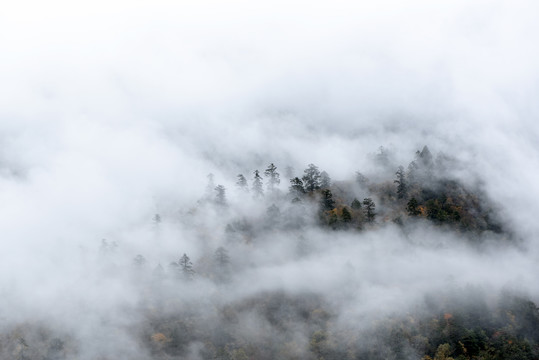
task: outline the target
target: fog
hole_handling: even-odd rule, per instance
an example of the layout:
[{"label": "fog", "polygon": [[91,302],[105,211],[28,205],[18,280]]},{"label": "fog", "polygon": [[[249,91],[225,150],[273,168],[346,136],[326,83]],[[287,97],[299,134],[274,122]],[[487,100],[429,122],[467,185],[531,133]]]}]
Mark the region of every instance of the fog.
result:
[{"label": "fog", "polygon": [[[335,326],[370,328],[357,320],[411,311],[424,305],[426,295],[451,289],[465,293],[467,286],[481,289],[490,300],[509,289],[539,301],[537,282],[539,190],[537,179],[539,164],[539,57],[537,12],[539,7],[534,1],[450,1],[268,2],[96,1],[90,3],[21,1],[4,4],[0,19],[0,220],[3,247],[0,253],[0,318],[6,328],[21,323],[43,323],[76,339],[81,359],[116,358],[151,359],[132,328],[145,320],[137,309],[149,299],[142,285],[160,263],[165,270],[185,252],[193,262],[198,279],[180,286],[167,278],[156,293],[197,306],[208,324],[216,323],[214,308],[238,303],[274,291],[289,294],[317,294],[335,310]],[[357,170],[375,177],[381,171],[372,160],[382,146],[390,156],[389,182],[399,165],[406,166],[426,144],[434,155],[444,154],[456,160],[450,176],[485,191],[515,242],[491,233],[481,235],[481,245],[471,245],[464,234],[423,222],[411,223],[405,228],[384,221],[360,233],[326,231],[309,222],[316,210],[305,206],[306,229],[289,231],[264,228],[266,209],[276,201],[284,215],[291,204],[269,198],[258,202],[236,190],[236,174],[243,173],[251,184],[252,172],[275,162],[281,175],[280,192],[287,193],[289,182],[284,169],[290,166],[299,177],[310,162],[328,172],[334,181],[352,181]],[[224,287],[201,275],[217,247],[226,246],[231,259],[233,277]],[[227,189],[228,210],[216,208],[203,202],[209,172]],[[247,338],[257,331],[275,331],[254,313],[241,313],[239,332]],[[243,218],[256,225],[252,239],[230,239],[226,225]],[[133,270],[133,258],[140,253],[147,259],[145,276]],[[300,345],[309,341],[299,328],[294,336]],[[192,343],[189,357],[197,358],[199,344]],[[101,239],[118,247],[104,252]],[[161,214],[162,223],[152,222],[154,214]]]}]

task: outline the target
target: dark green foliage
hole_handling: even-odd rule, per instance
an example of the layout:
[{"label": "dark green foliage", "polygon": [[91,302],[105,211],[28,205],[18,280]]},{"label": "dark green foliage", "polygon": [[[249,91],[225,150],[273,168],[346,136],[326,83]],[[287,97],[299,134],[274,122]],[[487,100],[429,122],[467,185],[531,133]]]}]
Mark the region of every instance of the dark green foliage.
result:
[{"label": "dark green foliage", "polygon": [[337,228],[339,224],[339,220],[337,214],[334,212],[330,212],[327,221],[329,226],[333,229],[337,229]]},{"label": "dark green foliage", "polygon": [[331,190],[327,189],[323,190],[322,189],[320,204],[320,208],[324,211],[328,211],[334,209],[335,205],[335,203]]},{"label": "dark green foliage", "polygon": [[439,180],[434,184],[429,184],[428,186],[422,187],[416,184],[414,187],[414,196],[408,203],[406,209],[410,216],[417,216],[422,215],[420,208],[424,209],[426,218],[438,224],[451,224],[455,226],[460,230],[480,232],[487,230],[500,233],[504,230],[493,214],[488,202],[482,192],[478,190],[474,192],[467,189],[461,184],[454,180]]},{"label": "dark green foliage", "polygon": [[[430,295],[431,299],[424,307],[401,316],[389,315],[379,317],[368,326],[338,325],[339,307],[325,302],[323,296],[310,293],[296,293],[292,295],[283,291],[264,292],[225,304],[217,300],[211,308],[194,306],[188,302],[179,302],[171,308],[151,307],[141,312],[143,321],[137,325],[137,333],[140,349],[149,352],[151,359],[167,359],[188,358],[193,345],[200,344],[198,355],[203,359],[282,359],[286,360],[309,359],[347,360],[362,359],[380,360],[384,359],[465,360],[534,360],[539,358],[539,310],[533,302],[513,295],[503,294],[497,304],[487,305],[485,296],[468,289],[453,288]],[[24,324],[14,328],[4,327],[0,333],[0,357],[8,359],[36,359],[59,360],[80,358],[78,339],[41,327]],[[225,249],[216,250],[214,260],[217,267],[228,268],[229,259]],[[259,321],[265,325],[252,332],[240,330],[246,322]],[[302,347],[292,341],[299,336],[307,339]],[[105,354],[97,358],[108,358]]]},{"label": "dark green foliage", "polygon": [[298,201],[300,201],[304,194],[305,194],[304,185],[302,181],[302,180],[297,177],[296,177],[290,180],[291,187],[290,185],[289,189],[289,193],[291,197],[293,202]]},{"label": "dark green foliage", "polygon": [[[329,178],[312,164],[305,170],[304,183],[298,176],[290,180],[290,198],[296,202],[291,204],[277,193],[270,196],[272,202],[258,201],[254,213],[239,212],[238,218],[229,218],[224,232],[215,231],[206,224],[197,229],[198,238],[205,242],[196,270],[201,282],[186,283],[172,281],[169,275],[190,281],[196,274],[186,253],[172,265],[167,275],[161,265],[135,283],[142,289],[135,307],[125,309],[132,316],[133,334],[138,337],[137,351],[145,358],[158,360],[187,358],[240,360],[249,359],[319,360],[386,359],[443,359],[466,360],[539,359],[539,310],[532,300],[506,295],[497,304],[490,293],[482,298],[471,291],[452,288],[445,292],[441,290],[417,307],[406,306],[408,313],[399,315],[401,309],[384,308],[363,318],[341,312],[356,305],[349,300],[362,300],[355,289],[356,271],[368,270],[367,265],[349,269],[335,261],[336,269],[320,267],[320,272],[331,271],[338,275],[334,292],[324,301],[326,294],[301,293],[301,288],[285,292],[276,291],[258,292],[259,284],[238,293],[234,286],[249,286],[242,272],[253,273],[249,280],[257,281],[255,262],[263,258],[259,255],[249,258],[278,236],[290,236],[290,245],[281,247],[285,264],[293,255],[313,262],[333,244],[334,232],[322,231],[329,241],[322,243],[309,237],[309,216],[319,216],[321,227],[351,231],[344,236],[362,241],[364,233],[352,231],[377,218],[379,227],[392,220],[404,226],[394,231],[407,231],[406,222],[416,225],[404,213],[443,225],[449,230],[503,231],[496,221],[496,214],[480,190],[467,188],[457,181],[442,178],[435,168],[428,148],[424,148],[412,163],[408,175],[401,166],[394,181],[390,172],[386,178],[369,184],[364,176],[358,173],[360,188],[350,179],[331,184]],[[0,358],[58,360],[83,358],[77,352],[77,341],[61,334],[36,334],[24,327],[12,330],[6,324],[0,332]],[[212,292],[202,292],[208,297],[178,296],[179,292],[205,287],[214,281]],[[266,172],[269,192],[278,185],[275,165],[271,163]],[[152,271],[141,254],[133,259],[138,275]],[[215,203],[226,203],[225,189],[220,185],[212,188]],[[256,170],[252,192],[260,198],[263,194],[262,178]],[[103,240],[101,252],[108,254],[116,250],[116,243]],[[227,249],[220,247],[212,253],[214,244],[226,244],[236,255],[232,264]],[[248,191],[246,178],[238,174],[238,188]],[[359,193],[379,199],[378,215],[372,198],[356,199]],[[112,340],[124,330],[111,327],[108,335]],[[307,288],[319,289],[316,276],[312,276]],[[266,262],[266,271],[274,271],[274,262]],[[96,359],[110,358],[110,354],[95,354]],[[445,265],[433,259],[433,267]],[[419,287],[405,288],[403,283],[402,290],[413,291]],[[444,273],[433,268],[433,276]],[[444,279],[435,280],[442,289]],[[171,285],[174,291],[160,291]],[[211,202],[212,198],[204,199],[203,206]],[[427,169],[432,176],[426,180]]]},{"label": "dark green foliage", "polygon": [[349,210],[345,207],[342,210],[342,219],[343,223],[350,223],[352,220],[352,216]]},{"label": "dark green foliage", "polygon": [[309,164],[307,169],[304,170],[304,175],[302,178],[305,187],[305,191],[311,193],[316,190],[320,188],[320,176],[321,178],[320,172],[318,169],[318,167],[313,164]]},{"label": "dark green foliage", "polygon": [[355,197],[351,204],[351,208],[355,210],[360,210],[362,206],[361,207],[361,202],[356,198]]},{"label": "dark green foliage", "polygon": [[409,216],[417,216],[421,214],[421,212],[419,209],[418,205],[419,205],[415,197],[413,197],[408,201],[407,206],[407,211]]},{"label": "dark green foliage", "polygon": [[375,205],[374,201],[370,198],[365,198],[363,201],[365,217],[368,222],[374,222],[376,214],[375,211]]},{"label": "dark green foliage", "polygon": [[406,184],[404,168],[401,166],[399,166],[398,170],[396,173],[397,179],[393,182],[397,184],[397,197],[398,199],[402,199],[406,198],[407,194],[407,184]]}]

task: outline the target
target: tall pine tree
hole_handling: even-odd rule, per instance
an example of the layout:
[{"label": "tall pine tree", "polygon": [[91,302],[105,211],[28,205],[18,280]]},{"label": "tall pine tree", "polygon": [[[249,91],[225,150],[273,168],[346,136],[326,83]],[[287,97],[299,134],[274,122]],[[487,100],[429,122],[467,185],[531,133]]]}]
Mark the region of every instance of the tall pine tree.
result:
[{"label": "tall pine tree", "polygon": [[263,197],[264,194],[263,189],[263,181],[258,170],[254,170],[254,176],[252,186],[253,197],[258,198]]}]

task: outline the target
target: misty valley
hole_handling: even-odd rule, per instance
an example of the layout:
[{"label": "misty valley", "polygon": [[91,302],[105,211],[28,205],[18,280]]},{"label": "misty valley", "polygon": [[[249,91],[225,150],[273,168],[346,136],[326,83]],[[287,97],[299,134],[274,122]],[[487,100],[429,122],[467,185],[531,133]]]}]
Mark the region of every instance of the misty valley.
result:
[{"label": "misty valley", "polygon": [[163,359],[311,359],[315,360],[368,359],[519,359],[539,359],[539,310],[521,286],[513,282],[510,269],[527,247],[504,217],[503,205],[488,196],[480,180],[460,173],[461,162],[441,152],[434,156],[427,146],[410,156],[410,162],[401,167],[384,147],[368,157],[372,166],[348,179],[335,179],[312,163],[300,170],[274,163],[223,179],[208,174],[206,190],[195,204],[185,205],[168,198],[159,212],[128,225],[123,231],[67,253],[76,265],[52,296],[44,290],[33,289],[32,296],[20,302],[5,287],[3,297],[7,305],[1,308],[0,358],[53,360],[74,359]]}]

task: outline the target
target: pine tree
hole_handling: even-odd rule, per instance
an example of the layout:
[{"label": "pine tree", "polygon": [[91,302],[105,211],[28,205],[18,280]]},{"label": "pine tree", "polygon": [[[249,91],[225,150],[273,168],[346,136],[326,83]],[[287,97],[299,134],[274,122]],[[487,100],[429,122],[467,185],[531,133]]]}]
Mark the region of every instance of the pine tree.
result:
[{"label": "pine tree", "polygon": [[303,181],[297,177],[296,177],[290,180],[291,187],[290,185],[289,189],[289,193],[291,197],[293,202],[301,201],[301,199],[305,193]]},{"label": "pine tree", "polygon": [[247,180],[244,176],[243,174],[238,174],[237,177],[238,179],[236,183],[237,187],[242,191],[247,193],[248,192],[249,192]]},{"label": "pine tree", "polygon": [[252,186],[253,195],[255,198],[259,198],[263,196],[264,195],[263,188],[263,182],[258,170],[254,170],[254,176]]},{"label": "pine tree", "polygon": [[403,167],[401,166],[400,165],[396,173],[397,177],[397,179],[393,182],[397,184],[397,195],[398,199],[402,199],[406,197],[407,193],[407,186],[405,178],[405,172]]},{"label": "pine tree", "polygon": [[268,179],[267,187],[269,192],[274,192],[276,185],[277,187],[280,183],[280,176],[275,165],[272,162],[264,172],[264,174]]},{"label": "pine tree", "polygon": [[374,201],[370,198],[365,198],[363,201],[365,215],[368,222],[373,222],[375,218],[376,213],[375,212],[375,205]]},{"label": "pine tree", "polygon": [[318,167],[313,164],[309,164],[307,169],[304,170],[304,175],[302,179],[304,183],[305,189],[307,192],[311,193],[320,188],[320,172],[318,169]]},{"label": "pine tree", "polygon": [[416,154],[418,159],[424,167],[428,168],[432,167],[433,163],[433,157],[430,151],[426,145],[425,145],[421,152],[418,151]]},{"label": "pine tree", "polygon": [[219,186],[215,187],[216,194],[215,195],[215,203],[216,205],[224,207],[227,206],[226,193],[226,188],[222,185],[217,185]]},{"label": "pine tree", "polygon": [[195,272],[193,268],[193,265],[188,256],[184,253],[182,257],[179,259],[178,264],[178,269],[182,277],[186,280],[191,280],[194,278]]},{"label": "pine tree", "polygon": [[351,208],[355,210],[357,210],[361,209],[361,202],[356,198],[355,197],[351,204]]},{"label": "pine tree", "polygon": [[229,265],[230,261],[230,256],[229,258],[228,252],[224,247],[220,247],[218,248],[217,248],[214,254],[214,259],[216,264],[221,268],[223,268]]},{"label": "pine tree", "polygon": [[347,208],[348,207],[343,207],[342,212],[342,219],[343,223],[350,223],[352,219],[352,216],[350,212]]},{"label": "pine tree", "polygon": [[327,189],[326,189],[322,191],[322,196],[320,205],[322,210],[327,211],[332,210],[335,206],[335,202],[333,198],[331,190]]}]

